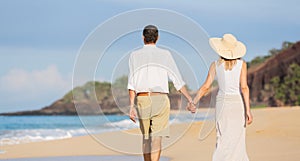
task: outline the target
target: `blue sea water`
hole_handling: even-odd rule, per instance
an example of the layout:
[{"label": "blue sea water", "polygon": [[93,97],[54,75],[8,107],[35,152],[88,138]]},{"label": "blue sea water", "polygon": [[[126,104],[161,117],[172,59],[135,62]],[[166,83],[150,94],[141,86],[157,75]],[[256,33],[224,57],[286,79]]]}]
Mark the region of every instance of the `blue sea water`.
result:
[{"label": "blue sea water", "polygon": [[[0,116],[0,145],[7,145],[39,141],[51,140],[69,138],[76,136],[88,135],[89,133],[94,134],[106,132],[113,131],[125,130],[139,127],[138,123],[136,124],[132,123],[126,115],[105,115],[101,116],[36,116]],[[197,115],[187,114],[171,115],[170,120],[171,124],[176,123],[185,123],[204,119],[204,114],[198,114]]]}]

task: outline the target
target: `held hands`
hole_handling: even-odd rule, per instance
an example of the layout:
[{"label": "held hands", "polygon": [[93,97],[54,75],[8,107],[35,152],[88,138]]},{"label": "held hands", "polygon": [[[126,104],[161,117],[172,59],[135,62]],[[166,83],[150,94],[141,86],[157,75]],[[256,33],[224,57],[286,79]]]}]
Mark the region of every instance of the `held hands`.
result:
[{"label": "held hands", "polygon": [[131,106],[130,108],[129,115],[130,119],[135,123],[136,123],[137,113],[136,108],[135,110],[134,106]]},{"label": "held hands", "polygon": [[186,109],[192,113],[195,113],[196,111],[196,105],[191,101],[189,102],[188,103]]}]

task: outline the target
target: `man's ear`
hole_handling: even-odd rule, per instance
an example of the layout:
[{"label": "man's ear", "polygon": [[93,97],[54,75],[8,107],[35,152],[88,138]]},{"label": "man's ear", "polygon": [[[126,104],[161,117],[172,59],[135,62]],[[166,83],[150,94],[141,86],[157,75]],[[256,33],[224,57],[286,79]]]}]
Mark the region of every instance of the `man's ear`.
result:
[{"label": "man's ear", "polygon": [[142,37],[144,44],[146,44],[145,39],[145,37],[143,35]]},{"label": "man's ear", "polygon": [[158,41],[160,37],[158,35],[157,38],[156,43]]}]

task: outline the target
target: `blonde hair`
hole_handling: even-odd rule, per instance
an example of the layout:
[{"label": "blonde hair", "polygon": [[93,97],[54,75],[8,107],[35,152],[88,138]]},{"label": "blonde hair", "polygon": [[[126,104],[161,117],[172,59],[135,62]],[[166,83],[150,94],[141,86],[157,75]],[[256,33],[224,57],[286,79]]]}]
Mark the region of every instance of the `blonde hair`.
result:
[{"label": "blonde hair", "polygon": [[225,71],[229,70],[230,72],[235,65],[236,65],[237,61],[237,59],[228,59],[221,57],[220,57],[218,61],[218,65],[220,65],[224,63],[224,65]]}]

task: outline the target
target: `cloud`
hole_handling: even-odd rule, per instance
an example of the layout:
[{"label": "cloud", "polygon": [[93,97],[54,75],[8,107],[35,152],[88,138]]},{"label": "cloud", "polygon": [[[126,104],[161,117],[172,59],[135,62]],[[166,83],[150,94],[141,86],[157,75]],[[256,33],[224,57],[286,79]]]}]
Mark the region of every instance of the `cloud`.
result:
[{"label": "cloud", "polygon": [[[26,106],[26,107],[30,106],[29,104],[33,105],[40,104],[38,103],[35,104],[34,102],[39,102],[43,100],[48,100],[49,104],[53,101],[63,96],[67,91],[71,89],[72,84],[71,83],[71,75],[63,75],[60,73],[55,65],[50,65],[44,69],[40,70],[25,71],[27,70],[17,68],[9,70],[7,73],[0,78],[0,91],[2,98],[5,93],[7,99],[1,101],[3,105],[8,105],[12,104],[20,106]],[[47,104],[42,105],[46,106]]]},{"label": "cloud", "polygon": [[5,75],[1,78],[1,88],[8,91],[15,92],[34,92],[39,93],[40,91],[49,90],[53,90],[58,88],[61,89],[65,88],[69,86],[68,83],[64,77],[60,74],[55,65],[51,65],[46,68],[47,69],[41,70],[28,71],[21,69],[13,69],[11,70]]}]

